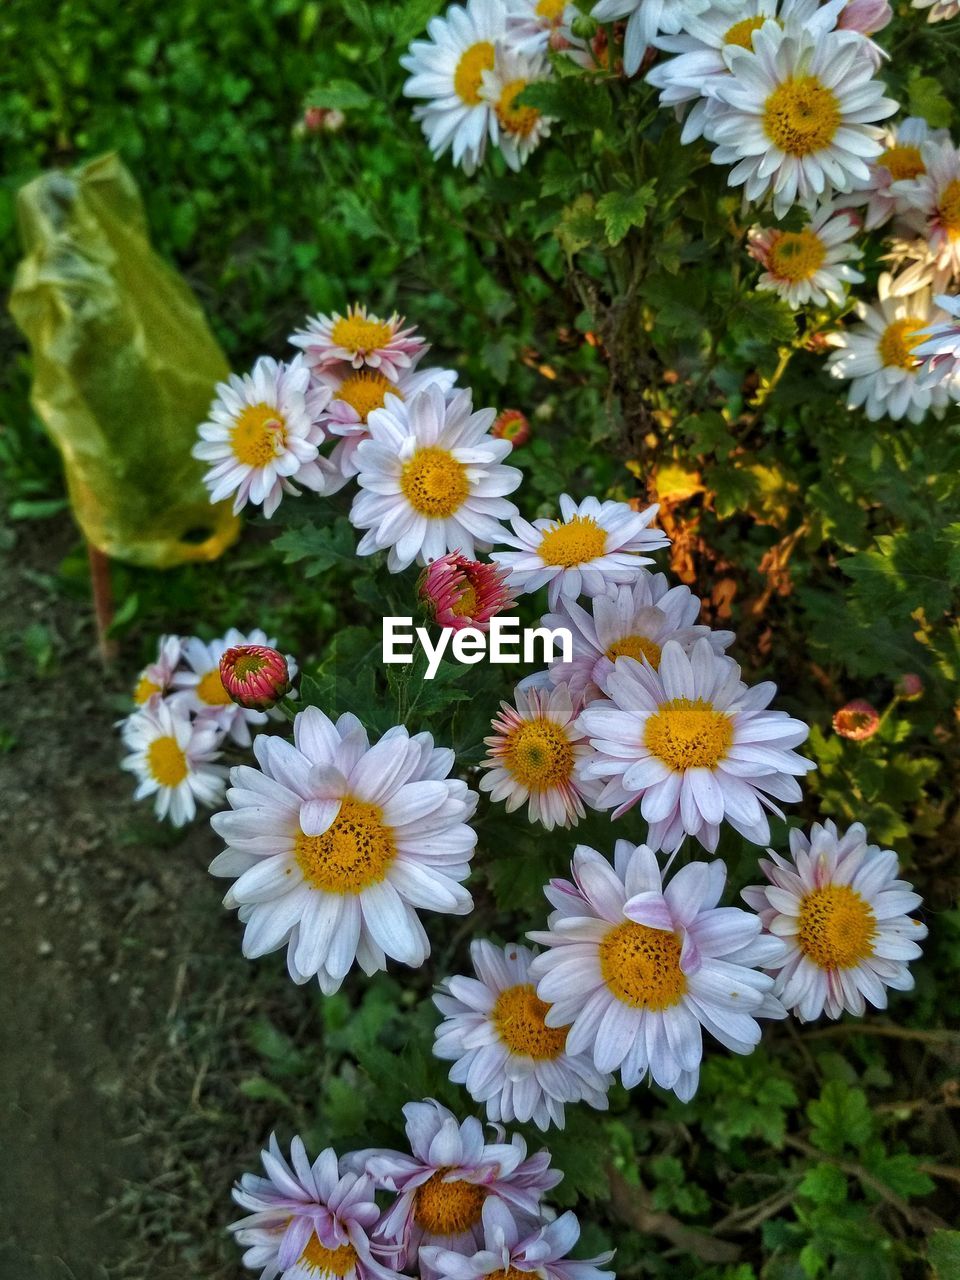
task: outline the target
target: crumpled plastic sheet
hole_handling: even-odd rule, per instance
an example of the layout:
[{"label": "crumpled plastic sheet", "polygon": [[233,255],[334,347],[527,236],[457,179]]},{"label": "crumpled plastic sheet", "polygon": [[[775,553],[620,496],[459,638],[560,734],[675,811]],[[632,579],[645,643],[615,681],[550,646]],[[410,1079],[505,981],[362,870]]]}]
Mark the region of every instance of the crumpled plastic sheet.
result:
[{"label": "crumpled plastic sheet", "polygon": [[34,372],[31,403],[62,454],[73,512],[88,541],[107,555],[136,565],[165,568],[185,562],[213,560],[238,537],[239,523],[226,503],[211,505],[202,482],[203,466],[189,455],[199,423],[205,420],[217,383],[228,376],[228,364],[188,286],[151,248],[142,200],[133,177],[112,153],[69,172],[51,171],[30,182],[18,194],[18,216],[25,255],[16,274],[9,308],[32,348]]}]

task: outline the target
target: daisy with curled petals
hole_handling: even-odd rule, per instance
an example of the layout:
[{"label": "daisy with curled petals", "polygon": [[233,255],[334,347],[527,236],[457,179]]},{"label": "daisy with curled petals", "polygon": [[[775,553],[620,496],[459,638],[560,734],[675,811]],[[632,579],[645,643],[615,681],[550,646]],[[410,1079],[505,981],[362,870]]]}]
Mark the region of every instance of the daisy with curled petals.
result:
[{"label": "daisy with curled petals", "polygon": [[920,423],[930,411],[938,418],[943,416],[950,401],[960,399],[960,376],[948,376],[931,386],[921,375],[923,362],[918,350],[930,328],[946,320],[946,314],[932,304],[930,290],[926,288],[901,296],[892,277],[884,273],[878,283],[877,305],[856,304],[857,313],[863,323],[830,336],[831,344],[838,348],[827,360],[828,371],[834,378],[851,380],[847,403],[849,409],[862,408],[870,422],[886,417]]},{"label": "daisy with curled petals", "polygon": [[733,631],[713,630],[696,622],[702,604],[684,584],[670,587],[665,575],[645,572],[632,585],[614,586],[592,600],[589,612],[573,600],[561,599],[557,612],[543,616],[539,626],[552,630],[567,628],[572,637],[572,661],[555,661],[546,673],[553,686],[566,685],[573,697],[585,704],[603,696],[603,686],[618,657],[628,656],[658,668],[663,645],[669,638],[688,651],[699,638],[706,638],[717,653],[721,653],[736,639]]},{"label": "daisy with curled petals", "polygon": [[130,754],[123,759],[121,767],[135,774],[139,782],[134,795],[135,801],[155,795],[155,814],[161,820],[169,817],[174,826],[181,826],[195,818],[198,801],[211,808],[222,799],[227,769],[215,763],[222,735],[214,725],[198,721],[192,722],[186,710],[175,706],[155,694],[146,704],[122,723],[122,739]]},{"label": "daisy with curled petals", "polygon": [[776,974],[775,995],[804,1022],[824,1014],[837,1019],[846,1011],[861,1017],[867,1002],[879,1009],[887,1008],[887,987],[907,992],[915,983],[907,965],[922,954],[918,943],[928,935],[926,926],[910,915],[923,901],[908,882],[897,878],[899,867],[896,853],[868,844],[865,826],[855,822],[842,836],[832,821],[812,826],[809,837],[797,829],[790,832],[790,859],[769,850],[770,859],[759,863],[770,884],[743,889],[742,898],[759,913],[765,928],[786,945],[787,955],[773,967]]},{"label": "daisy with curled petals", "polygon": [[461,780],[447,778],[455,760],[451,750],[435,748],[430,734],[409,735],[401,725],[391,729],[372,747],[357,717],[347,714],[334,723],[312,706],[295,716],[293,744],[277,736],[258,735],[253,746],[259,769],[243,766],[231,770],[230,811],[215,814],[210,823],[228,846],[211,864],[210,873],[235,880],[223,900],[244,922],[243,954],[252,959],[286,946],[288,970],[297,984],[316,977],[325,995],[337,991],[356,960],[367,975],[386,968],[387,957],[413,967],[422,965],[431,948],[416,911],[422,909],[465,916],[474,904],[464,885],[477,836],[468,825],[478,799]]},{"label": "daisy with curled petals", "polygon": [[404,328],[404,319],[395,312],[386,320],[368,312],[366,305],[355,304],[347,308],[347,313],[321,314],[307,319],[305,326],[290,337],[291,344],[302,349],[306,363],[313,373],[342,363],[356,370],[366,367],[381,372],[385,378],[395,381],[414,367],[429,348],[414,326]]},{"label": "daisy with curled petals", "polygon": [[546,1026],[549,1006],[539,999],[528,970],[534,953],[526,947],[511,944],[502,949],[482,940],[471,943],[471,958],[476,978],[457,976],[444,980],[433,1000],[444,1017],[435,1032],[434,1056],[454,1062],[449,1079],[465,1086],[473,1099],[486,1104],[488,1120],[507,1123],[531,1121],[544,1131],[552,1124],[564,1127],[564,1104],[585,1101],[595,1108],[606,1110],[611,1078],[597,1071],[589,1055],[570,1056],[565,1050],[567,1028]]},{"label": "daisy with curled petals", "polygon": [[731,74],[711,85],[717,105],[705,122],[705,135],[716,147],[711,156],[715,164],[734,165],[727,180],[731,186],[744,185],[745,199],[756,202],[770,195],[776,216],[782,217],[795,202],[810,208],[833,192],[848,192],[870,180],[867,162],[881,155],[881,131],[874,125],[897,110],[896,102],[883,96],[883,84],[873,78],[875,67],[866,38],[853,31],[835,31],[819,34],[801,26],[782,27],[770,20],[754,33],[752,50],[729,45],[723,52]]},{"label": "daisy with curled petals", "polygon": [[923,360],[923,366],[919,376],[924,385],[931,386],[941,382],[960,381],[960,296],[939,295],[934,300],[941,311],[949,317],[919,333],[922,340],[915,349],[915,356]]},{"label": "daisy with curled petals", "polygon": [[414,118],[419,120],[435,159],[451,149],[453,162],[470,175],[483,159],[488,137],[497,140],[497,117],[482,94],[483,74],[494,67],[497,43],[506,35],[506,10],[502,0],[467,0],[466,5],[452,4],[442,17],[435,17],[427,24],[428,40],[414,41],[399,62],[410,74],[402,90],[409,97],[427,100],[414,108]]},{"label": "daisy with curled petals", "polygon": [[927,21],[933,23],[950,19],[960,14],[960,0],[912,0],[912,7],[916,9],[922,9],[926,8],[930,10]]},{"label": "daisy with curled petals", "polygon": [[[256,645],[276,649],[276,641],[259,628],[246,634],[232,627],[223,637],[207,643],[196,637],[191,637],[183,641],[183,667],[173,678],[172,684],[174,701],[205,722],[214,726],[238,746],[249,747],[252,741],[250,727],[266,724],[269,716],[265,712],[246,708],[235,703],[223,684],[219,662],[227,651],[236,646]],[[285,655],[289,678],[294,679],[298,665],[292,655]]]},{"label": "daisy with curled petals", "polygon": [[527,935],[547,948],[531,964],[539,998],[551,1004],[547,1024],[568,1025],[567,1052],[590,1052],[598,1071],[620,1071],[624,1086],[631,1089],[646,1077],[688,1102],[698,1087],[704,1029],[733,1053],[749,1054],[761,1038],[757,1017],[784,1017],[785,1009],[772,995],[773,979],[757,969],[777,963],[785,951],[779,939],[762,933],[759,917],[740,909],[718,907],[727,874],[723,861],[687,863],[664,887],[656,856],[649,847],[617,841],[614,867],[595,850],[579,845],[572,860],[573,882],[555,880],[544,890],[553,907],[546,930]]},{"label": "daisy with curled petals", "polygon": [[549,608],[554,609],[561,597],[574,600],[582,594],[592,598],[606,591],[610,586],[632,582],[643,573],[643,567],[653,562],[642,553],[667,546],[671,540],[659,530],[648,528],[660,508],[655,504],[638,513],[626,503],[587,498],[578,505],[566,494],[560,495],[561,520],[538,519],[531,523],[519,517],[512,519],[513,535],[505,534],[499,540],[519,550],[494,553],[490,558],[510,570],[509,585],[526,594],[547,585]]},{"label": "daisy with curled petals", "polygon": [[501,1200],[518,1216],[533,1223],[541,1218],[540,1199],[562,1179],[562,1172],[550,1169],[550,1154],[544,1150],[528,1158],[525,1140],[515,1133],[507,1142],[504,1130],[494,1125],[495,1142],[485,1142],[483,1125],[473,1116],[460,1123],[450,1111],[434,1100],[408,1103],[403,1109],[410,1153],[380,1149],[361,1150],[351,1157],[354,1166],[370,1172],[378,1187],[398,1196],[384,1215],[375,1233],[376,1240],[393,1253],[398,1270],[415,1268],[419,1260],[421,1280],[443,1280],[442,1274],[432,1269],[421,1251],[423,1246],[434,1245],[455,1253],[471,1255],[483,1246],[482,1208],[489,1199]]},{"label": "daisy with curled petals", "polygon": [[522,54],[544,54],[548,49],[565,47],[571,22],[580,14],[576,5],[565,0],[507,0],[507,43]]},{"label": "daisy with curled petals", "polygon": [[638,71],[646,49],[654,44],[659,31],[676,34],[682,30],[690,17],[704,12],[709,6],[710,0],[598,0],[591,10],[591,16],[599,22],[610,23],[623,19],[628,19],[624,40],[624,70],[629,77]]},{"label": "daisy with curled petals", "polygon": [[200,440],[192,449],[192,456],[210,464],[204,480],[214,504],[234,494],[234,514],[247,504],[262,505],[264,515],[270,517],[280,504],[283,494],[298,495],[300,491],[293,482],[320,493],[326,493],[332,470],[327,460],[319,456],[319,447],[326,437],[320,420],[331,396],[326,388],[311,383],[310,371],[299,356],[287,365],[263,356],[250,373],[240,377],[231,373],[228,382],[218,384],[208,420],[198,428]]},{"label": "daisy with curled petals", "polygon": [[950,138],[946,129],[932,130],[923,118],[910,117],[886,129],[883,140],[884,148],[881,154],[869,167],[869,181],[849,196],[849,204],[866,204],[863,229],[870,231],[885,225],[892,217],[906,213],[909,207],[906,194],[926,172],[924,154],[925,144],[932,141],[939,142]]},{"label": "daisy with curled petals", "polygon": [[831,302],[838,306],[843,304],[850,284],[863,282],[864,276],[846,261],[859,258],[863,251],[852,241],[860,229],[859,219],[847,211],[837,212],[833,203],[827,203],[816,210],[805,226],[800,231],[785,231],[778,228],[752,228],[748,236],[748,251],[765,268],[757,283],[760,291],[774,291],[794,309],[811,304],[822,308]]},{"label": "daisy with curled petals", "polygon": [[301,1137],[293,1137],[289,1162],[283,1155],[274,1134],[270,1136],[269,1149],[261,1153],[265,1177],[246,1172],[233,1190],[233,1199],[249,1213],[228,1227],[244,1250],[243,1265],[261,1272],[260,1280],[395,1280],[399,1280],[398,1273],[375,1258],[369,1235],[379,1218],[373,1181],[367,1174],[347,1171],[332,1148],[325,1149],[311,1165]]},{"label": "daisy with curled petals", "polygon": [[133,699],[137,706],[143,706],[155,694],[167,694],[181,660],[183,642],[179,636],[160,636],[156,659],[140,672],[134,690]]},{"label": "daisy with curled petals", "polygon": [[526,55],[508,46],[499,45],[494,67],[484,72],[481,92],[485,100],[491,104],[499,125],[498,146],[508,166],[518,172],[533,151],[550,132],[551,121],[535,107],[517,102],[524,90],[548,77],[550,66],[541,55]]},{"label": "daisy with curled petals", "polygon": [[431,1269],[449,1280],[486,1280],[490,1278],[516,1280],[526,1276],[539,1280],[614,1280],[613,1272],[598,1269],[613,1258],[612,1252],[581,1261],[570,1259],[569,1255],[579,1239],[580,1227],[575,1215],[569,1210],[555,1220],[531,1229],[521,1225],[502,1202],[492,1199],[484,1204],[482,1213],[483,1247],[470,1257],[433,1246],[425,1246],[423,1255]]},{"label": "daisy with curled petals", "polygon": [[928,142],[922,150],[926,170],[904,189],[904,201],[913,213],[914,224],[927,243],[932,261],[924,279],[929,280],[937,291],[942,290],[950,280],[960,276],[960,152],[948,138],[940,143]]},{"label": "daisy with curled petals", "polygon": [[816,766],[792,750],[808,737],[809,726],[781,712],[767,709],[777,687],[769,681],[749,689],[742,683],[737,663],[714,652],[707,640],[699,639],[689,654],[674,640],[664,645],[658,670],[627,657],[618,660],[605,685],[606,697],[587,706],[577,721],[596,752],[581,765],[581,777],[607,780],[596,807],[614,809],[616,818],[638,802],[649,827],[647,843],[655,849],[676,850],[688,833],[712,852],[716,848],[721,822],[726,821],[750,841],[764,845],[770,840],[766,809],[784,817],[773,799],[795,803],[802,795],[796,779]]},{"label": "daisy with curled petals", "polygon": [[576,718],[579,704],[575,705],[567,688],[561,685],[553,689],[519,688],[515,691],[516,708],[502,702],[500,714],[491,722],[496,734],[483,739],[489,750],[480,767],[489,770],[479,782],[480,791],[490,792],[492,801],[505,801],[506,812],[512,812],[526,803],[529,822],[541,822],[546,830],[574,825],[584,816],[584,797],[591,806],[600,789],[597,784],[577,778],[578,765],[591,752],[584,734],[577,726]]},{"label": "daisy with curled petals", "polygon": [[359,492],[354,500],[349,518],[356,529],[367,530],[357,546],[359,556],[387,549],[390,572],[400,572],[416,560],[424,565],[451,551],[473,559],[476,549],[486,550],[506,535],[500,520],[515,515],[517,508],[504,497],[519,486],[523,473],[501,463],[513,448],[508,440],[496,440],[488,433],[496,415],[492,408],[474,412],[470,391],[461,389],[446,399],[441,388],[433,384],[405,403],[388,395],[385,408],[372,412],[367,422],[369,435],[357,449]]}]

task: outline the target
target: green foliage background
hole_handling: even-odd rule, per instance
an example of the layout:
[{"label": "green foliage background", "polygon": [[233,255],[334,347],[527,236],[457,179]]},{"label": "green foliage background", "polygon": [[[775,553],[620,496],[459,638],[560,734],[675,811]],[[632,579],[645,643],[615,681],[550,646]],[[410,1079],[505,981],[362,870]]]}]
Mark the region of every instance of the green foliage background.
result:
[{"label": "green foliage background", "polygon": [[[494,162],[472,181],[430,158],[399,94],[398,54],[440,4],[280,0],[170,0],[166,4],[68,0],[42,7],[16,0],[0,11],[0,43],[18,53],[0,66],[0,244],[5,278],[15,266],[14,192],[36,170],[117,149],[142,185],[156,242],[196,289],[236,369],[285,349],[286,336],[305,314],[364,299],[379,313],[398,307],[433,341],[432,360],[457,367],[479,404],[521,407],[534,421],[534,440],[512,459],[527,473],[519,498],[525,516],[553,513],[559,491],[660,501],[675,544],[672,568],[704,598],[707,619],[737,628],[735,654],[750,681],[771,676],[781,685],[780,706],[809,720],[818,768],[798,820],[865,821],[874,840],[896,847],[927,901],[930,936],[914,997],[894,997],[890,1014],[810,1028],[775,1024],[749,1059],[709,1054],[699,1095],[686,1107],[654,1090],[615,1091],[607,1117],[581,1108],[548,1141],[566,1175],[555,1201],[579,1206],[588,1250],[617,1245],[619,1274],[728,1280],[960,1276],[957,1012],[960,968],[956,592],[960,574],[960,414],[914,426],[852,416],[823,374],[819,335],[835,322],[828,314],[798,320],[772,296],[755,294],[739,201],[701,147],[680,148],[678,128],[643,85],[568,75],[530,93],[561,122],[521,176]],[[345,499],[287,502],[271,528],[256,525],[224,564],[161,577],[117,567],[118,625],[133,669],[162,630],[219,634],[229,625],[263,625],[303,659],[303,697],[331,713],[353,709],[375,733],[400,719],[455,746],[462,766],[476,764],[490,717],[509,689],[499,669],[447,667],[431,685],[417,668],[387,680],[372,660],[382,612],[411,612],[414,580],[356,560]],[[426,970],[356,981],[331,1000],[303,990],[312,1030],[268,998],[249,1035],[256,1060],[235,1109],[339,1147],[400,1142],[399,1108],[409,1097],[437,1096],[464,1114],[472,1104],[432,1059],[431,981],[463,969],[470,933],[510,940],[544,919],[543,880],[564,870],[576,838],[610,853],[615,837],[643,838],[638,814],[547,835],[483,803],[470,928],[430,921],[436,954]],[[7,319],[0,330],[7,379],[0,391],[0,460],[12,518],[42,520],[63,508],[56,459],[26,407],[30,363]],[[896,97],[933,124],[958,126],[957,35],[902,6],[883,42],[895,55],[884,73]],[[831,712],[854,695],[891,708],[879,735],[861,747],[830,731]],[[343,107],[349,119],[342,133],[303,136],[295,127],[306,104]],[[756,850],[728,833],[721,847],[734,891],[755,879]],[[894,700],[896,678],[917,671],[926,689],[917,703]],[[80,549],[60,569],[64,590],[85,590]],[[43,625],[23,645],[42,671]],[[279,958],[263,961],[277,987],[287,981]]]}]

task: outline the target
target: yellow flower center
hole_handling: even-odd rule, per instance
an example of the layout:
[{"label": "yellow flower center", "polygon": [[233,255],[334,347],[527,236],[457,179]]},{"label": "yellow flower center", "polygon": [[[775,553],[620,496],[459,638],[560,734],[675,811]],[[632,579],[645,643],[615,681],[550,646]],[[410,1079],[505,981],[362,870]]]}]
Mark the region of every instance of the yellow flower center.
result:
[{"label": "yellow flower center", "polygon": [[540,118],[540,112],[532,106],[518,105],[516,101],[524,89],[528,87],[529,81],[522,79],[517,79],[504,85],[495,108],[498,119],[503,129],[510,133],[524,137],[528,136],[535,128]]},{"label": "yellow flower center", "polygon": [[355,411],[362,422],[366,423],[371,412],[384,406],[387,393],[403,398],[397,387],[389,382],[385,376],[377,372],[362,370],[345,379],[336,392],[336,398],[349,404]]},{"label": "yellow flower center", "polygon": [[416,1191],[414,1214],[417,1224],[430,1234],[438,1236],[459,1235],[476,1225],[481,1219],[482,1208],[487,1192],[484,1187],[460,1180],[449,1182],[443,1180],[449,1170],[440,1169]]},{"label": "yellow flower center", "polygon": [[770,270],[775,276],[793,283],[809,280],[823,264],[826,256],[826,248],[817,234],[808,228],[796,233],[789,232],[779,235],[770,250]]},{"label": "yellow flower center", "polygon": [[487,41],[481,41],[467,48],[460,57],[454,76],[454,90],[464,103],[469,106],[476,106],[481,104],[480,90],[484,71],[493,70],[495,58],[494,44]]},{"label": "yellow flower center", "polygon": [[204,704],[212,706],[225,706],[231,703],[230,697],[223,685],[220,675],[219,668],[214,668],[206,673],[199,681],[196,687],[196,695]]},{"label": "yellow flower center", "polygon": [[852,968],[873,953],[872,941],[876,930],[876,916],[863,897],[847,885],[831,884],[807,893],[801,902],[797,940],[802,951],[814,963],[822,969]]},{"label": "yellow flower center", "polygon": [[358,894],[364,889],[383,880],[396,855],[396,848],[391,830],[382,822],[383,814],[379,806],[348,797],[343,800],[337,817],[328,830],[321,835],[310,836],[300,831],[295,840],[295,856],[306,881],[315,888],[332,894]]},{"label": "yellow flower center", "polygon": [[923,340],[924,322],[916,319],[907,318],[890,323],[879,340],[878,351],[885,367],[896,367],[910,371],[915,370],[922,363],[912,352]]},{"label": "yellow flower center", "polygon": [[763,121],[766,134],[781,151],[796,157],[803,157],[827,147],[834,137],[842,121],[838,99],[816,76],[802,76],[784,81],[766,98]]},{"label": "yellow flower center", "polygon": [[546,564],[570,568],[602,556],[606,548],[607,532],[591,517],[576,516],[567,524],[557,524],[543,533],[538,554]]},{"label": "yellow flower center", "polygon": [[337,346],[353,353],[367,352],[388,346],[393,335],[391,326],[374,318],[366,318],[360,313],[350,312],[347,316],[337,320],[331,331],[332,342]]},{"label": "yellow flower center", "polygon": [[237,418],[231,432],[231,447],[236,458],[240,463],[255,468],[263,467],[282,450],[285,440],[285,421],[275,408],[264,403],[244,408]]},{"label": "yellow flower center", "polygon": [[465,585],[456,601],[451,607],[451,612],[458,617],[473,617],[477,608],[477,598],[476,591],[471,585]]},{"label": "yellow flower center", "polygon": [[681,942],[673,932],[654,929],[630,920],[611,928],[599,944],[601,974],[609,989],[623,1002],[638,1008],[660,1011],[677,1004],[687,990],[686,978],[680,968]]},{"label": "yellow flower center", "polygon": [[661,704],[659,710],[646,721],[645,746],[657,757],[675,771],[697,768],[713,768],[723,759],[733,742],[733,724],[729,717],[715,710],[711,703],[702,699],[678,698]]},{"label": "yellow flower center", "polygon": [[561,725],[546,719],[536,719],[523,722],[509,733],[502,758],[504,765],[517,782],[529,790],[548,790],[569,781],[573,773],[574,759],[573,748]]},{"label": "yellow flower center", "polygon": [[401,490],[412,507],[419,513],[429,518],[440,519],[452,516],[461,506],[469,494],[469,485],[466,468],[448,450],[432,445],[419,448],[403,466],[400,479]]},{"label": "yellow flower center", "polygon": [[322,1276],[344,1277],[355,1267],[357,1260],[357,1253],[351,1244],[345,1244],[331,1250],[323,1245],[316,1234],[312,1235],[298,1261],[304,1264],[312,1271]]},{"label": "yellow flower center", "polygon": [[754,17],[744,19],[731,26],[726,32],[723,38],[725,44],[738,46],[752,52],[753,46],[752,39],[753,33],[761,28],[767,20],[765,16],[759,15]]},{"label": "yellow flower center", "polygon": [[259,674],[268,664],[267,659],[260,655],[247,653],[242,655],[233,662],[233,673],[237,679],[243,681],[254,675]]},{"label": "yellow flower center", "polygon": [[169,735],[156,738],[149,746],[147,754],[148,767],[154,780],[163,787],[172,788],[178,785],[187,777],[188,768],[185,754],[174,737]]},{"label": "yellow flower center", "polygon": [[502,991],[496,1000],[492,1013],[492,1018],[500,1038],[513,1054],[530,1057],[539,1060],[552,1060],[563,1054],[569,1027],[554,1028],[546,1026],[545,1017],[551,1006],[539,999],[533,984],[519,984]]},{"label": "yellow flower center", "polygon": [[615,662],[619,656],[627,656],[640,661],[645,658],[655,670],[659,667],[661,652],[661,647],[653,641],[639,634],[633,634],[622,638],[610,645],[606,652],[606,657]]},{"label": "yellow flower center", "polygon": [[551,22],[556,22],[560,20],[568,0],[539,0],[536,6],[536,11],[537,16],[547,19]]},{"label": "yellow flower center", "polygon": [[[522,1271],[512,1266],[505,1269],[500,1269],[487,1275],[486,1280],[531,1280],[531,1271]],[[536,1276],[535,1271],[532,1275]]]},{"label": "yellow flower center", "polygon": [[926,167],[919,148],[911,145],[896,145],[886,150],[877,162],[889,171],[894,181],[913,179],[925,173]]},{"label": "yellow flower center", "polygon": [[142,705],[146,703],[153,694],[162,692],[161,686],[156,683],[145,676],[141,676],[139,679],[134,691],[134,700],[137,705]]},{"label": "yellow flower center", "polygon": [[940,220],[951,239],[960,237],[960,179],[953,179],[944,189],[939,202],[939,212]]}]

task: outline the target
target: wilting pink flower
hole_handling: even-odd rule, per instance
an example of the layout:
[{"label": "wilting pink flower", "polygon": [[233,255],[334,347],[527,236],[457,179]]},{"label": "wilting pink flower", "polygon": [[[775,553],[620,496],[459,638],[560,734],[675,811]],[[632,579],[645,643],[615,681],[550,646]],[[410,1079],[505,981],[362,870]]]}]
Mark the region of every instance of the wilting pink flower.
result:
[{"label": "wilting pink flower", "polygon": [[220,676],[224,689],[234,703],[249,710],[265,711],[275,706],[290,688],[290,674],[286,658],[275,649],[261,645],[237,645],[226,650],[219,662]]},{"label": "wilting pink flower", "polygon": [[864,699],[854,699],[835,713],[832,722],[835,732],[840,736],[853,741],[864,741],[875,735],[880,726],[880,717],[874,706]]},{"label": "wilting pink flower", "polygon": [[905,673],[899,677],[896,683],[895,690],[898,697],[905,701],[914,701],[922,697],[924,690],[923,682],[920,676],[914,673]]},{"label": "wilting pink flower", "polygon": [[515,601],[515,595],[505,584],[509,573],[495,565],[470,559],[456,552],[451,552],[431,562],[421,574],[418,585],[418,594],[434,621],[441,626],[457,630],[470,627],[483,631],[488,630],[490,619],[511,606]]},{"label": "wilting pink flower", "polygon": [[865,35],[871,35],[885,28],[893,18],[892,6],[885,0],[848,0],[837,21],[838,28],[858,31]]},{"label": "wilting pink flower", "polygon": [[501,412],[496,419],[491,429],[491,433],[494,437],[510,440],[514,447],[519,447],[528,442],[532,434],[528,418],[518,409],[508,409]]}]

